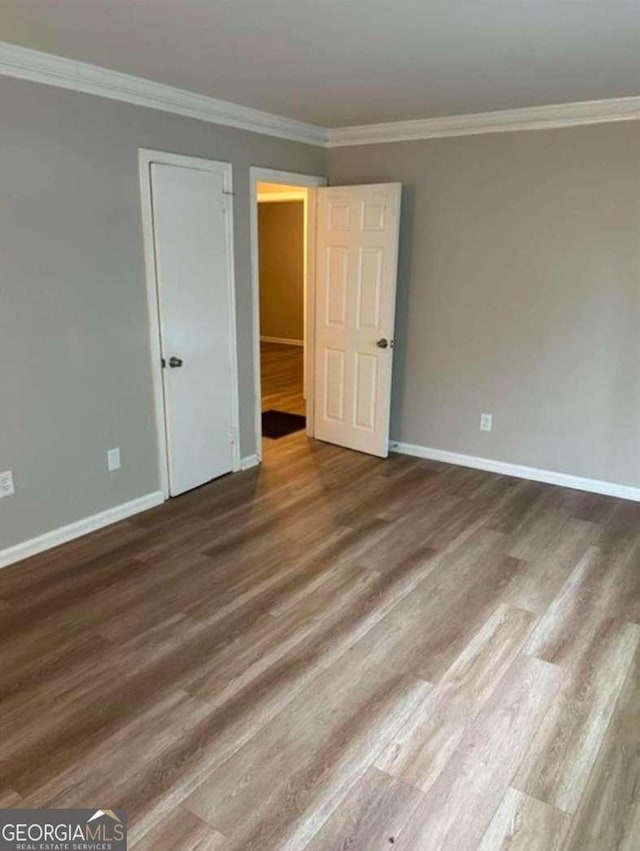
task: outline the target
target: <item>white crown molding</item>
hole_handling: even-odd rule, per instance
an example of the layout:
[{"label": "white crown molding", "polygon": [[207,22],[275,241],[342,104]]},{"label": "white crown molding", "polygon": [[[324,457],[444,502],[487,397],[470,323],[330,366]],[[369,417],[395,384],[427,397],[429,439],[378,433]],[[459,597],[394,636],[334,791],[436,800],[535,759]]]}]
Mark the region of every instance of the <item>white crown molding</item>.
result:
[{"label": "white crown molding", "polygon": [[0,41],[0,75],[8,76],[63,88],[185,116],[216,124],[319,146],[326,146],[327,130],[322,127],[220,100],[149,80]]},{"label": "white crown molding", "polygon": [[488,133],[536,130],[632,120],[640,120],[640,96],[614,99],[581,102],[434,118],[335,128],[328,130],[328,148],[348,146],[484,134]]},{"label": "white crown molding", "polygon": [[157,506],[164,502],[165,497],[161,491],[156,491],[120,505],[108,509],[99,513],[64,526],[0,551],[0,568],[60,545]]},{"label": "white crown molding", "polygon": [[413,444],[391,441],[389,445],[390,450],[407,455],[486,471],[528,480],[635,501],[640,502],[640,488],[609,482],[591,479],[568,474],[520,465]]},{"label": "white crown molding", "polygon": [[505,110],[501,111],[335,128],[330,129],[187,91],[179,88],[47,53],[0,41],[0,75],[46,84],[184,116],[219,125],[231,127],[322,147],[338,147],[525,130],[545,129],[640,119],[640,96]]}]

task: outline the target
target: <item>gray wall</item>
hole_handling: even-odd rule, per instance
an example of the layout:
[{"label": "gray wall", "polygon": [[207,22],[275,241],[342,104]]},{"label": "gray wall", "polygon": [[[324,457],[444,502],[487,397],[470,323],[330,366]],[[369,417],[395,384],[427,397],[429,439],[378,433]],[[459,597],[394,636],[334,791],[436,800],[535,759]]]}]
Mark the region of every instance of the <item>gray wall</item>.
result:
[{"label": "gray wall", "polygon": [[[329,155],[329,177],[332,184],[401,180],[404,185],[391,437],[406,442],[640,487],[640,122],[555,130],[512,133],[334,149]],[[479,432],[480,412],[493,412],[494,431]]]},{"label": "gray wall", "polygon": [[304,205],[302,201],[267,201],[258,204],[260,300],[260,335],[287,339],[304,340]]},{"label": "gray wall", "polygon": [[[13,469],[17,494],[0,502],[0,549],[156,490],[159,486],[152,396],[138,169],[138,148],[143,147],[233,162],[234,169],[235,239],[242,455],[254,453],[254,397],[251,338],[252,328],[249,237],[249,166],[254,165],[323,175],[326,153],[320,148],[289,142],[23,81],[0,78],[1,130],[0,141],[0,471]],[[107,474],[106,450],[117,445],[122,449],[122,470]]]}]

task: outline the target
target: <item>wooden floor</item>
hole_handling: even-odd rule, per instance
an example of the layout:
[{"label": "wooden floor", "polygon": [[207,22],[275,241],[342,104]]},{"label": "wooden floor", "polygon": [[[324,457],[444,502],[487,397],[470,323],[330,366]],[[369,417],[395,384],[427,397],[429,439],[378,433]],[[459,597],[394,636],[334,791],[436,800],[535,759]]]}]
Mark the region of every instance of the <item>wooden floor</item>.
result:
[{"label": "wooden floor", "polygon": [[303,396],[303,348],[298,346],[267,343],[261,342],[261,367],[262,411],[271,409],[305,415],[305,402]]},{"label": "wooden floor", "polygon": [[300,433],[267,445],[263,467],[230,476],[137,517],[0,571],[0,807],[124,807],[129,813],[130,846],[140,851],[384,849],[570,849],[576,851],[640,849],[640,505],[400,456],[384,461],[308,440]]}]

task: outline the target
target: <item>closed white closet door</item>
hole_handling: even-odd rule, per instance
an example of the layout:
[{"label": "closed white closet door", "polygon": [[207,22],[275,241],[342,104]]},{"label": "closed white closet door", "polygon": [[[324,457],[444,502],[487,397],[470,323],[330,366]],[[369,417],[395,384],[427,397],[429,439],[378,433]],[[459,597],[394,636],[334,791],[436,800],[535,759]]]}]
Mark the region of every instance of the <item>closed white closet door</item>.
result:
[{"label": "closed white closet door", "polygon": [[317,190],[317,247],[315,383],[315,436],[322,440],[383,457],[388,455],[389,426],[401,189],[401,183],[321,188]]},{"label": "closed white closet door", "polygon": [[175,496],[231,471],[233,467],[233,361],[231,349],[233,312],[226,221],[227,211],[223,192],[224,164],[220,172],[155,163],[151,167],[153,225],[164,384],[164,394],[170,495]]}]

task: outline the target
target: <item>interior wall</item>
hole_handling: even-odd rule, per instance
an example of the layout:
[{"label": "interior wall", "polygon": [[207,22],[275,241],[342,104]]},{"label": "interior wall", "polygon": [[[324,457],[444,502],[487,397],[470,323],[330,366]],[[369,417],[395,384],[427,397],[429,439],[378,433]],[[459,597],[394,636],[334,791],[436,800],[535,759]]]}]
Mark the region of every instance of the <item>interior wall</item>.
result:
[{"label": "interior wall", "polygon": [[[394,440],[637,487],[640,482],[640,122],[338,148],[329,152],[329,175],[331,184],[400,181],[404,183],[391,433]],[[493,413],[493,432],[479,431],[480,413]]]},{"label": "interior wall", "polygon": [[300,341],[304,340],[304,202],[300,201],[264,201],[258,203],[259,278],[260,284],[260,330],[261,336]]},{"label": "interior wall", "polygon": [[[137,150],[141,147],[232,162],[234,185],[234,220],[241,456],[255,453],[249,217],[249,169],[252,165],[310,174],[325,174],[325,151],[319,147],[290,142],[48,86],[1,77],[2,131],[0,138],[0,471],[14,471],[16,494],[0,501],[0,550],[159,489],[148,328]],[[121,449],[122,469],[108,474],[105,453],[115,446]]]}]

